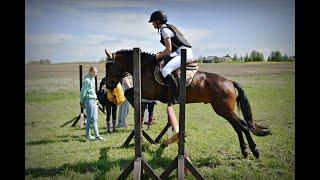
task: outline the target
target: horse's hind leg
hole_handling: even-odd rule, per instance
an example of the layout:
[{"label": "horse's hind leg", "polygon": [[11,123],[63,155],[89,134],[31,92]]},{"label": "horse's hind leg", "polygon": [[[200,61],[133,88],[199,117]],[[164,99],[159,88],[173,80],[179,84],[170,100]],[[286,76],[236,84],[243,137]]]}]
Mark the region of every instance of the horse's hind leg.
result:
[{"label": "horse's hind leg", "polygon": [[237,120],[238,119],[231,116],[227,118],[228,121],[232,126],[236,132],[238,136],[240,147],[242,154],[244,157],[245,158],[246,158],[248,154],[246,150],[246,146],[243,136],[241,128],[241,126],[240,122]]},{"label": "horse's hind leg", "polygon": [[212,106],[216,113],[225,118],[232,126],[236,132],[238,136],[240,147],[243,157],[246,158],[248,154],[246,150],[246,145],[243,137],[241,123],[237,117],[237,115],[235,113],[229,112],[228,113],[221,111],[217,108],[215,110],[215,107],[213,103],[211,103]]},{"label": "horse's hind leg", "polygon": [[247,139],[250,149],[255,157],[258,158],[259,158],[259,152],[257,148],[256,149],[256,145],[253,140],[249,131],[248,127],[245,125],[241,125],[242,130],[244,133]]},{"label": "horse's hind leg", "polygon": [[[257,148],[256,149],[256,145],[253,140],[249,131],[249,129],[243,120],[242,120],[234,113],[232,113],[232,116],[227,118],[229,122],[230,122],[232,126],[234,126],[233,124],[234,122],[239,129],[244,133],[247,139],[250,149],[254,156],[254,157],[259,158],[259,152]],[[241,142],[239,143],[242,151]],[[239,136],[239,142],[240,140],[241,141],[240,138]],[[242,132],[241,135],[242,137]],[[243,137],[242,138],[243,140]]]}]

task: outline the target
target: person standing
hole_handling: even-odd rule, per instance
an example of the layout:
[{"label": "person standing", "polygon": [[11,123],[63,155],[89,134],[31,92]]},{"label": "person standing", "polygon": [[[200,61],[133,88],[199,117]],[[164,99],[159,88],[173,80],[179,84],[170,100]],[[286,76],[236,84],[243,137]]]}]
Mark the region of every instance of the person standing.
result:
[{"label": "person standing", "polygon": [[[89,72],[84,78],[80,94],[80,103],[82,107],[86,109],[87,118],[86,127],[86,140],[103,140],[104,138],[100,136],[98,128],[98,110],[97,101],[96,103],[97,96],[95,90],[95,77],[97,74],[97,69],[94,65],[89,68]],[[90,132],[90,127],[93,123],[93,127],[95,136],[92,136]]]},{"label": "person standing", "polygon": [[[129,105],[130,105],[128,100],[126,99],[124,103],[119,106],[118,117],[118,127],[127,127],[126,118],[129,112]],[[133,84],[132,75],[127,75],[129,76],[124,77],[121,82],[121,86],[122,86],[124,92],[129,89],[133,87]]]},{"label": "person standing", "polygon": [[111,133],[110,127],[111,125],[110,120],[111,114],[112,116],[112,132],[116,132],[116,119],[117,105],[112,102],[109,101],[107,97],[107,92],[109,91],[105,86],[106,77],[104,77],[101,81],[100,83],[98,97],[102,103],[103,107],[106,108],[106,121],[107,125],[106,130],[107,133]]}]

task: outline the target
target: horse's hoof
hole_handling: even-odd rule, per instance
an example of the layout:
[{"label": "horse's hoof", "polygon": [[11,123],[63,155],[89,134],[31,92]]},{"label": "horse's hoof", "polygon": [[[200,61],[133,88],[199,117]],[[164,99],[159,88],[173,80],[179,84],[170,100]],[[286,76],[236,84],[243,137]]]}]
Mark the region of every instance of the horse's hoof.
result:
[{"label": "horse's hoof", "polygon": [[248,154],[246,151],[242,151],[242,156],[243,154],[244,158],[247,158]]},{"label": "horse's hoof", "polygon": [[253,154],[257,160],[259,157],[259,152],[256,148],[253,152]]}]

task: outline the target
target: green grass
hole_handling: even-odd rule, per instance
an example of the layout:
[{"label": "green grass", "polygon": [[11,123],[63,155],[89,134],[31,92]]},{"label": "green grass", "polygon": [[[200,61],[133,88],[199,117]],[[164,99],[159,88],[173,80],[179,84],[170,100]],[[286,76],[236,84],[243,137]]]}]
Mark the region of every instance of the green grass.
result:
[{"label": "green grass", "polygon": [[[251,105],[254,119],[270,128],[273,134],[265,137],[252,136],[260,152],[260,159],[255,159],[251,152],[246,160],[242,157],[237,136],[230,124],[214,112],[209,104],[187,104],[186,109],[186,128],[187,132],[186,147],[190,155],[192,162],[203,175],[207,179],[295,179],[295,114],[294,73],[290,72],[285,73],[239,76],[235,75],[228,77],[242,84]],[[25,113],[26,117],[25,126],[25,175],[26,179],[115,179],[134,157],[134,151],[133,140],[128,148],[121,148],[121,146],[133,128],[133,109],[131,108],[127,119],[128,129],[119,129],[118,133],[105,134],[105,115],[99,112],[99,131],[106,141],[85,142],[85,130],[78,127],[72,128],[70,123],[63,127],[60,127],[79,114],[79,92],[75,90],[65,90],[57,89],[53,91],[45,91],[40,86],[39,90],[30,90],[25,93]],[[161,148],[159,144],[153,145],[144,140],[142,145],[144,157],[157,174],[161,174],[177,154],[177,145],[171,145],[165,149]],[[157,124],[152,126],[147,132],[151,137],[155,138],[166,124],[166,105],[160,103],[154,108]],[[174,106],[175,112],[178,118],[179,106]],[[172,172],[170,179],[176,179],[176,172]],[[193,175],[187,175],[186,179],[194,179]],[[128,179],[133,179],[131,173]]]}]

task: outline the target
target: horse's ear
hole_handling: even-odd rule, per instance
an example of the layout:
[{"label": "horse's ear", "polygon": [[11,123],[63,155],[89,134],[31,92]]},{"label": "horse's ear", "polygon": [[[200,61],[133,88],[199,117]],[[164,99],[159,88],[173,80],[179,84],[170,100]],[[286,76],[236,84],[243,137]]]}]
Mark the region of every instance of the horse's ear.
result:
[{"label": "horse's ear", "polygon": [[114,59],[113,55],[115,54],[108,52],[105,48],[105,52],[109,60],[110,59]]}]

